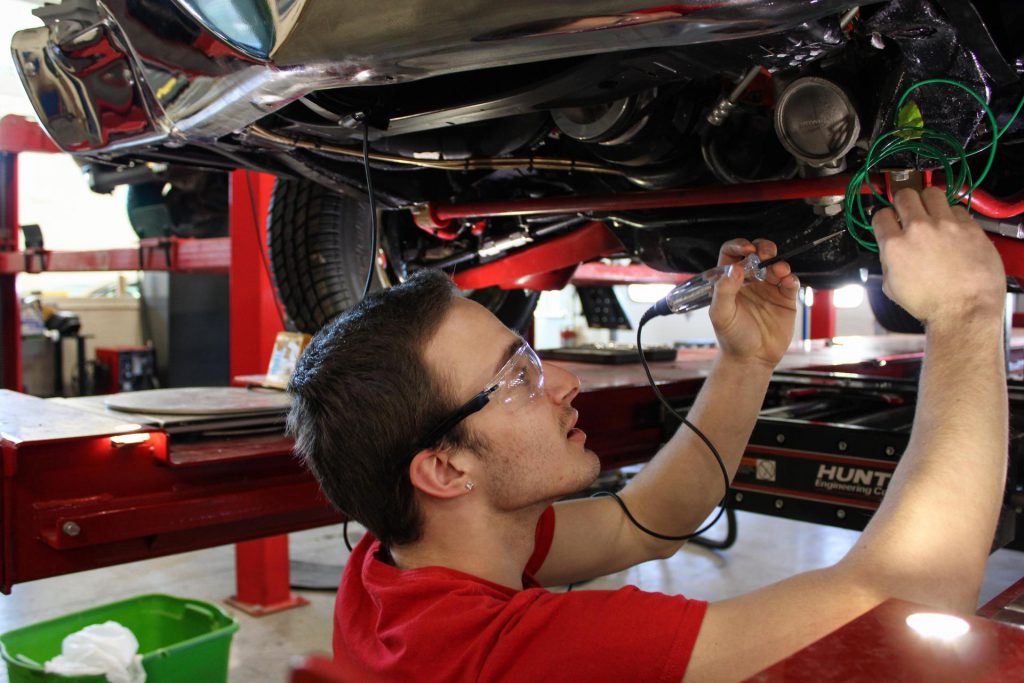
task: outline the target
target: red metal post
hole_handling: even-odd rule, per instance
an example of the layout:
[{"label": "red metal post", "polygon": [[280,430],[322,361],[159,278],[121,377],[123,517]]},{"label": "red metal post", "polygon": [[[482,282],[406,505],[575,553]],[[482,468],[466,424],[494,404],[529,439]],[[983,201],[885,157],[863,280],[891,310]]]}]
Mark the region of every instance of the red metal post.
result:
[{"label": "red metal post", "polygon": [[836,324],[836,310],[833,303],[831,290],[815,290],[811,312],[810,338],[815,339],[831,338],[835,336]]},{"label": "red metal post", "polygon": [[229,604],[253,616],[260,616],[307,604],[307,600],[290,592],[288,537],[284,535],[236,544],[236,582],[237,594],[226,600]]},{"label": "red metal post", "polygon": [[[0,274],[0,367],[0,387],[20,392],[22,388],[21,332],[19,300],[16,293],[16,274]],[[17,152],[0,152],[0,254],[18,251],[18,174]]]},{"label": "red metal post", "polygon": [[[5,256],[4,252],[17,252],[19,233],[18,208],[18,155],[21,151],[51,153],[60,151],[47,136],[39,125],[22,116],[6,115],[0,119],[0,261]],[[18,391],[22,390],[22,373],[20,315],[20,305],[16,291],[16,273],[0,273],[0,387]]]},{"label": "red metal post", "polygon": [[232,172],[230,205],[231,266],[229,272],[230,294],[230,376],[265,373],[277,333],[284,330],[283,315],[279,310],[271,280],[267,247],[265,219],[275,179],[270,175],[241,170]]},{"label": "red metal post", "polygon": [[[269,258],[266,252],[266,217],[275,177],[238,169],[231,176],[230,215],[231,254],[229,275],[230,297],[230,375],[265,374],[277,333],[284,330],[283,314],[279,308],[270,275]],[[228,600],[230,604],[252,615],[257,616],[307,604],[306,600],[290,592],[289,577],[288,536],[275,536],[236,545],[236,570],[237,594]]]},{"label": "red metal post", "polygon": [[62,152],[50,139],[42,128],[37,123],[19,115],[6,115],[0,119],[0,151],[17,153],[24,152],[57,153]]}]

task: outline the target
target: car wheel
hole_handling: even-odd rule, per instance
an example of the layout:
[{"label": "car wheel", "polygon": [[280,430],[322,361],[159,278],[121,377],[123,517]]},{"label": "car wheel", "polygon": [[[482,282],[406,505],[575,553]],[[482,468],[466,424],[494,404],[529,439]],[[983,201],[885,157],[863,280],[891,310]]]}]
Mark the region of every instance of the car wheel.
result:
[{"label": "car wheel", "polygon": [[891,332],[902,333],[920,334],[924,332],[923,324],[915,318],[885,294],[880,285],[869,285],[867,290],[870,306],[878,323],[885,329]]},{"label": "car wheel", "polygon": [[[268,223],[268,241],[274,284],[294,329],[313,334],[330,319],[354,306],[362,296],[369,261],[370,222],[367,202],[340,194],[313,182],[304,180],[278,179],[272,194]],[[465,293],[468,297],[484,305],[510,328],[522,332],[529,325],[539,294],[534,292],[489,288]],[[371,289],[378,289],[388,285],[389,277],[378,268]]]}]

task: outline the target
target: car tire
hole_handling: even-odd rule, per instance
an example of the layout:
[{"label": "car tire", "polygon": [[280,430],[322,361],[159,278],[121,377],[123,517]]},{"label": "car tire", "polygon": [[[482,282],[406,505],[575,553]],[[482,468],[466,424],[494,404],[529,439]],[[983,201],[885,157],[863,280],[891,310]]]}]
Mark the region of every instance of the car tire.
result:
[{"label": "car tire", "polygon": [[915,318],[884,293],[880,285],[872,285],[867,287],[868,298],[873,313],[877,321],[885,330],[896,333],[924,334],[924,328],[921,322]]},{"label": "car tire", "polygon": [[[362,296],[370,257],[370,224],[368,203],[336,192],[307,180],[278,179],[273,190],[268,219],[268,242],[274,284],[293,329],[313,334],[333,317],[353,307]],[[484,305],[510,328],[522,332],[528,327],[539,296],[537,292],[488,288],[465,293],[468,297]],[[378,289],[387,285],[378,269],[370,289]]]}]

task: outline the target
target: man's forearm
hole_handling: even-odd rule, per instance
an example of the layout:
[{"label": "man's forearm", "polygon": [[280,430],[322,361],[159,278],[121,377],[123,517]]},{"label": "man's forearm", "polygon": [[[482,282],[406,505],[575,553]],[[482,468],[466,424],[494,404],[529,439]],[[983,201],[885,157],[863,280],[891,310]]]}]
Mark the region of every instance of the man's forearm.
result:
[{"label": "man's forearm", "polygon": [[1001,320],[991,316],[979,321],[956,321],[956,325],[930,325],[912,438],[894,476],[884,502],[847,560],[861,569],[889,595],[954,609],[973,610],[1001,502],[1006,468],[1008,417]]},{"label": "man's forearm", "polygon": [[[669,535],[682,535],[696,529],[724,493],[721,471],[713,455],[699,437],[682,424],[673,437],[622,492],[635,515],[648,527]],[[762,363],[742,363],[720,355],[688,415],[688,419],[705,433],[718,450],[723,459],[731,480],[736,471],[762,405],[773,368]]]}]

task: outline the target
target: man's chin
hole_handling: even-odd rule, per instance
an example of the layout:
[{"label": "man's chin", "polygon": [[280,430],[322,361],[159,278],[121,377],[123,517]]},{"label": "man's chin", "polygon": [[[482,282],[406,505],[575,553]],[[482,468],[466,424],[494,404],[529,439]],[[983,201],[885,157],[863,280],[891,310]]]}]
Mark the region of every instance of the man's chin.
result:
[{"label": "man's chin", "polygon": [[584,490],[593,485],[600,475],[601,471],[601,467],[600,460],[596,453],[595,453],[589,449],[584,449],[584,455],[590,458],[593,466],[592,472],[588,472],[584,478],[584,482],[578,492]]}]

